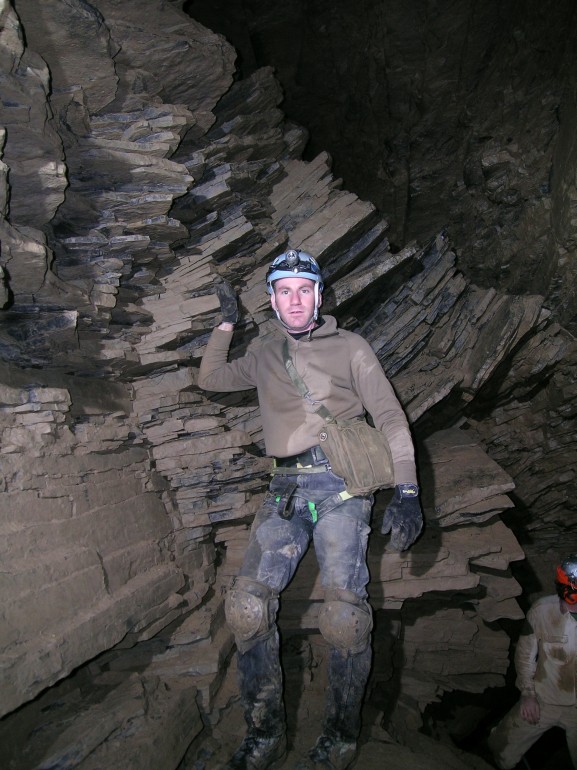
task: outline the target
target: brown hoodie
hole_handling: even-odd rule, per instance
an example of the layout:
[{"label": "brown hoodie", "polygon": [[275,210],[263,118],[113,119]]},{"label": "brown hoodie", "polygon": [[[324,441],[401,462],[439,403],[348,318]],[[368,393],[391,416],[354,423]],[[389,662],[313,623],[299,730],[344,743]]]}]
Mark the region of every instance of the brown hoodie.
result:
[{"label": "brown hoodie", "polygon": [[390,445],[394,465],[395,483],[417,483],[413,444],[405,414],[371,347],[360,335],[337,328],[335,317],[323,316],[324,324],[296,341],[277,320],[274,332],[261,339],[241,358],[228,362],[228,353],[233,333],[216,328],[212,333],[200,366],[198,384],[202,389],[217,392],[229,392],[257,388],[267,454],[276,457],[291,456],[318,444],[318,435],[324,421],[314,410],[313,406],[301,397],[286,371],[282,356],[282,340],[288,339],[291,358],[315,401],[322,402],[337,419],[349,419],[369,413],[376,427],[383,431]]}]

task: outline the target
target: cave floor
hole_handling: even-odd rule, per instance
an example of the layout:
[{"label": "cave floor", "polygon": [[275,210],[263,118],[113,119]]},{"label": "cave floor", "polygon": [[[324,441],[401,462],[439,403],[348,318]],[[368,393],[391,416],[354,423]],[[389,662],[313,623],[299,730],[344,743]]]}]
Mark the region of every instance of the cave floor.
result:
[{"label": "cave floor", "polygon": [[[452,751],[430,739],[418,740],[419,748],[403,746],[386,739],[386,732],[379,738],[373,736],[380,731],[375,725],[363,730],[359,747],[359,752],[351,770],[402,770],[491,770],[495,768],[476,755],[455,755]],[[237,748],[244,734],[244,722],[239,705],[237,703],[228,708],[219,725],[213,728],[210,735],[192,745],[179,770],[221,770]],[[315,742],[318,735],[322,710],[321,703],[312,701],[310,711],[314,711],[313,705],[318,706],[315,718],[299,719],[298,732],[289,722],[288,753],[282,764],[275,766],[275,770],[294,770],[307,751]]]},{"label": "cave floor", "polygon": [[[363,729],[359,743],[359,753],[350,770],[411,770],[490,770],[494,767],[476,755],[463,753],[416,732],[410,746],[395,742],[381,725],[383,714],[368,703],[363,710]],[[276,770],[293,770],[314,744],[322,728],[325,686],[324,667],[302,666],[302,660],[293,666],[283,658],[285,678],[285,699],[288,733],[288,753],[282,764],[275,766]],[[239,701],[236,680],[236,668],[233,662],[219,691],[217,707],[211,716],[212,724],[193,742],[178,770],[222,770],[243,739],[245,732],[245,725]]]}]

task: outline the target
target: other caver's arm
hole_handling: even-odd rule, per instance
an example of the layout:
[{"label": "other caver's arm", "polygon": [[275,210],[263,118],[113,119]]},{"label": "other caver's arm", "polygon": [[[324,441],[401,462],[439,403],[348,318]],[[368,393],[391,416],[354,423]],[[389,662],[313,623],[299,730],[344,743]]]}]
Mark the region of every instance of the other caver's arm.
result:
[{"label": "other caver's arm", "polygon": [[515,655],[515,667],[517,675],[516,686],[521,692],[520,713],[523,719],[531,724],[535,724],[539,721],[540,713],[539,703],[535,691],[535,683],[534,679],[537,667],[538,647],[538,641],[531,624],[530,617],[530,610],[517,644]]},{"label": "other caver's arm", "polygon": [[516,646],[515,655],[516,685],[522,695],[535,695],[535,682],[534,680],[537,668],[538,646],[538,640],[531,623],[531,611],[529,611]]}]

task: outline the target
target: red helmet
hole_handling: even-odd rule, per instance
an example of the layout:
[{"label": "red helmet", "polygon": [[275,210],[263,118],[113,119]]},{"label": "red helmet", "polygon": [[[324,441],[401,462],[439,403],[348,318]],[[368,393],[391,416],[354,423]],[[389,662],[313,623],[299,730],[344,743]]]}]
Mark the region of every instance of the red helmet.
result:
[{"label": "red helmet", "polygon": [[577,604],[577,554],[572,554],[563,561],[562,564],[557,566],[555,582],[558,595],[562,599],[568,604]]}]

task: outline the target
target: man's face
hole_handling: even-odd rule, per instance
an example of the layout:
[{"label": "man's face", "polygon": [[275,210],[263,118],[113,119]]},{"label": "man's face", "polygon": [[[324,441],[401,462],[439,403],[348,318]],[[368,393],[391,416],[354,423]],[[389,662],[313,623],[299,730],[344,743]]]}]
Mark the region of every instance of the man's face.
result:
[{"label": "man's face", "polygon": [[[314,289],[315,283],[312,279],[295,277],[283,278],[275,281],[271,298],[271,304],[289,330],[296,333],[307,331],[314,327],[314,317],[315,303]],[[319,307],[322,302],[322,296],[319,294]]]}]

